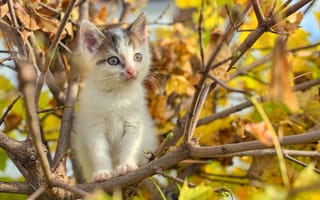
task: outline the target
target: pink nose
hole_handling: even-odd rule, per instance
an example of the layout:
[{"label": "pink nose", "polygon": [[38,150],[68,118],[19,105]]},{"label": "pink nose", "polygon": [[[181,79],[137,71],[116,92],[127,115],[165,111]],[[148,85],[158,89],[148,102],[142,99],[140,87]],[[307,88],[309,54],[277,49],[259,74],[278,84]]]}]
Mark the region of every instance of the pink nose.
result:
[{"label": "pink nose", "polygon": [[126,73],[130,76],[128,77],[134,77],[136,73],[136,70],[134,68],[130,67],[126,69]]}]

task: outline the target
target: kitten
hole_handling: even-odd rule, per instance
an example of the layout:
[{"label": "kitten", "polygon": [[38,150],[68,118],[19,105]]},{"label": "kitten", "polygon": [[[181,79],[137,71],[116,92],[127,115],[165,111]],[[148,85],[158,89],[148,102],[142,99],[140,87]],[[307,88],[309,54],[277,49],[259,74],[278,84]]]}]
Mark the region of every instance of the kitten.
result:
[{"label": "kitten", "polygon": [[87,21],[81,23],[80,29],[79,46],[80,59],[85,69],[84,85],[79,96],[79,103],[78,110],[75,114],[74,128],[75,132],[72,139],[73,148],[81,166],[84,176],[87,181],[101,181],[109,179],[112,177],[124,174],[135,169],[148,161],[144,151],[154,151],[157,146],[157,141],[152,120],[148,112],[145,99],[145,91],[143,82],[148,73],[151,60],[151,56],[149,50],[147,34],[146,19],[144,15],[140,15],[128,28],[124,29],[117,27],[106,29],[102,31],[98,30],[94,25]]}]

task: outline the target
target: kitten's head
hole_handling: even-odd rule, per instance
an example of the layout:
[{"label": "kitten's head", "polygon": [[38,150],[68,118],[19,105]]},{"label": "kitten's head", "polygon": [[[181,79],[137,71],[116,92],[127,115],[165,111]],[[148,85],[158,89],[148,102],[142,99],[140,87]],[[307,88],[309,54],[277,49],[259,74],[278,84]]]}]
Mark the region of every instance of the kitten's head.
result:
[{"label": "kitten's head", "polygon": [[142,13],[136,20],[125,29],[121,29],[120,27],[106,29],[101,31],[98,29],[91,23],[87,21],[82,22],[80,28],[80,46],[81,56],[83,56],[89,66],[87,70],[87,76],[93,78],[93,80],[97,80],[99,85],[105,90],[111,90],[131,84],[134,82],[142,82],[148,73],[150,64],[150,54],[148,44],[146,24],[147,24],[145,16]]}]

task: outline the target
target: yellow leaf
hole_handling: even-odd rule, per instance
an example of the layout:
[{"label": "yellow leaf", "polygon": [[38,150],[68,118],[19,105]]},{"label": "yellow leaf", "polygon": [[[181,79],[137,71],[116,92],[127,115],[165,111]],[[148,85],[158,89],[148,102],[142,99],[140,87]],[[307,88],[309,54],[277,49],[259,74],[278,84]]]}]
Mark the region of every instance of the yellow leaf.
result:
[{"label": "yellow leaf", "polygon": [[175,4],[178,5],[176,6],[182,9],[193,8],[197,8],[201,6],[201,1],[197,0],[187,0],[189,1],[183,0],[175,0]]},{"label": "yellow leaf", "polygon": [[203,184],[200,185],[194,188],[189,188],[187,184],[187,182],[185,182],[180,192],[179,200],[200,200],[198,199],[205,200],[211,200],[213,197],[213,191],[211,187],[210,186],[206,186]]},{"label": "yellow leaf", "polygon": [[172,75],[169,79],[166,84],[165,89],[168,95],[174,92],[178,93],[179,94],[185,94],[187,90],[189,82],[188,81],[184,76],[176,75]]}]

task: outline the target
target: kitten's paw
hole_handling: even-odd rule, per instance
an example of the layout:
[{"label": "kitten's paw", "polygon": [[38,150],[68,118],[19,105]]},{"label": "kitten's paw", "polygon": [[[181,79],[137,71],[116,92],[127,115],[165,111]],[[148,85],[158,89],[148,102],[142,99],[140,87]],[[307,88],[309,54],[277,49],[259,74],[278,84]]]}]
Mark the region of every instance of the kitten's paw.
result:
[{"label": "kitten's paw", "polygon": [[92,178],[93,182],[99,182],[107,180],[113,177],[114,174],[111,171],[107,170],[100,170],[94,173],[93,174]]},{"label": "kitten's paw", "polygon": [[121,165],[116,168],[115,173],[118,177],[118,175],[123,175],[138,168],[139,167],[135,164],[124,164],[126,165]]}]

